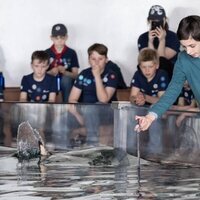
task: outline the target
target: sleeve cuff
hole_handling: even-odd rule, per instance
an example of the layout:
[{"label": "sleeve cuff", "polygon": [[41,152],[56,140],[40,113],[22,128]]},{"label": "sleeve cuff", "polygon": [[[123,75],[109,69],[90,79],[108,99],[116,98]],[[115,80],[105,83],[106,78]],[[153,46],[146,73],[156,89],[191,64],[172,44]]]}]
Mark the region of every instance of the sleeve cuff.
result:
[{"label": "sleeve cuff", "polygon": [[154,112],[148,112],[148,114],[154,116],[156,120],[158,117],[158,115]]}]

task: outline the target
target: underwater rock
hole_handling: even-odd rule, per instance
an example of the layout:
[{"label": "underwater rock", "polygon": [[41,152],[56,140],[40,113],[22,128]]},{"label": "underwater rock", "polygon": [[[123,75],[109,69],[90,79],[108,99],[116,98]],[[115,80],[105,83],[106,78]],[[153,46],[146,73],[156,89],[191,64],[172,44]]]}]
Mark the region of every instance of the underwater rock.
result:
[{"label": "underwater rock", "polygon": [[23,122],[18,126],[17,141],[17,154],[16,156],[21,160],[28,160],[34,158],[36,158],[42,155],[47,156],[49,153],[46,149],[44,142],[42,138],[37,130],[32,128],[28,121],[24,122]]},{"label": "underwater rock", "polygon": [[113,148],[113,150],[103,149],[99,152],[100,154],[93,155],[93,157],[89,163],[91,165],[97,166],[108,165],[122,165],[127,166],[129,165],[129,161],[127,153],[122,149],[120,148]]},{"label": "underwater rock", "polygon": [[88,148],[79,150],[75,150],[67,152],[66,155],[67,157],[72,156],[70,157],[86,158],[87,161],[89,165],[98,166],[110,165],[114,166],[123,165],[129,165],[129,161],[127,153],[123,150],[119,148],[116,148],[108,146],[98,146],[96,147]]}]

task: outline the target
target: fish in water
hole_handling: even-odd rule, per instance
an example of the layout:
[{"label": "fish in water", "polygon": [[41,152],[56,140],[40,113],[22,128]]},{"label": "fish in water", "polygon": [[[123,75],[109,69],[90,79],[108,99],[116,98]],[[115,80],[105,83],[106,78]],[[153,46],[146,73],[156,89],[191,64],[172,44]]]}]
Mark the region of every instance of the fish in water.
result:
[{"label": "fish in water", "polygon": [[46,156],[50,155],[46,148],[43,140],[39,133],[36,129],[33,129],[28,121],[24,122],[23,122],[18,126],[17,139],[17,156],[19,160],[27,160],[41,156]]}]

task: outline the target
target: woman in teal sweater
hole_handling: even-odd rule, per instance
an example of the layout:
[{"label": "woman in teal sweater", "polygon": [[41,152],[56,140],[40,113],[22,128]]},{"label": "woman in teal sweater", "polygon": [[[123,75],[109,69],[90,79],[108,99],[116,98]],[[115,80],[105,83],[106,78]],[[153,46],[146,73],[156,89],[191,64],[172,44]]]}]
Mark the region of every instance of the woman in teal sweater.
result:
[{"label": "woman in teal sweater", "polygon": [[135,128],[136,131],[143,131],[149,128],[153,121],[162,116],[167,109],[173,104],[179,95],[184,84],[185,80],[187,80],[191,88],[198,103],[200,103],[200,16],[193,15],[183,18],[179,24],[177,32],[177,35],[184,50],[180,54],[179,52],[178,58],[175,64],[173,75],[172,79],[165,93],[156,104],[153,105],[149,110],[148,114],[145,116],[136,116],[135,118],[138,122]]}]

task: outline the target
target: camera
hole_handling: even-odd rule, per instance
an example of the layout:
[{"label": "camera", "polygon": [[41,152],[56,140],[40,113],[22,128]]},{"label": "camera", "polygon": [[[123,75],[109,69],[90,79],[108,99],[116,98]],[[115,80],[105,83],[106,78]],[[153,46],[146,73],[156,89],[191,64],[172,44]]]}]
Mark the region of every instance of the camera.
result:
[{"label": "camera", "polygon": [[154,30],[158,27],[162,27],[163,29],[163,20],[161,21],[152,21],[151,24],[151,30]]}]

